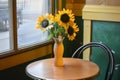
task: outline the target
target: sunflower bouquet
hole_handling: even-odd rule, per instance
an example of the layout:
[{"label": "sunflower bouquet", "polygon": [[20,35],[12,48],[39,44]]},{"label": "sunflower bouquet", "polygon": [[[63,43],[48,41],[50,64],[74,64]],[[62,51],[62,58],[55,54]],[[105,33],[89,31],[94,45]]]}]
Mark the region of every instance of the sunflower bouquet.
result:
[{"label": "sunflower bouquet", "polygon": [[75,39],[76,35],[76,34],[79,30],[79,29],[75,22],[74,23],[75,18],[74,15],[71,10],[67,9],[63,9],[62,11],[58,11],[58,13],[54,15],[50,14],[45,14],[47,15],[38,17],[37,24],[36,23],[36,28],[42,30],[43,32],[48,31],[49,33],[48,39],[54,38],[58,38],[60,36],[65,37],[65,36],[71,41]]}]

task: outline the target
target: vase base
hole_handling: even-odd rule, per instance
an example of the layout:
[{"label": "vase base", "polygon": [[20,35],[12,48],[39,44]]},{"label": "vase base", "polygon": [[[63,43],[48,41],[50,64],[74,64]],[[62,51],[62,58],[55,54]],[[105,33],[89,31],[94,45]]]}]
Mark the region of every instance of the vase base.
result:
[{"label": "vase base", "polygon": [[65,65],[63,64],[55,64],[56,67],[63,67]]},{"label": "vase base", "polygon": [[61,59],[55,59],[55,66],[58,67],[63,67],[64,65],[62,57]]},{"label": "vase base", "polygon": [[65,65],[63,65],[59,64],[61,65],[55,64],[56,67],[63,67]]}]

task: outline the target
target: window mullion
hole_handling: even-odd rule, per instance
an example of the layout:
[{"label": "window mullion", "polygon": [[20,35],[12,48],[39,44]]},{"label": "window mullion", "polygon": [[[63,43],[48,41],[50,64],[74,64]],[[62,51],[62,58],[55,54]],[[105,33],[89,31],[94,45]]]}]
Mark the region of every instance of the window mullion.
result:
[{"label": "window mullion", "polygon": [[51,4],[52,3],[51,5],[53,6],[51,6],[52,10],[52,14],[55,14],[55,2],[56,1],[52,0]]},{"label": "window mullion", "polygon": [[12,0],[11,6],[11,10],[12,16],[11,14],[12,22],[11,30],[12,34],[11,41],[11,46],[12,46],[14,50],[18,50],[17,39],[17,16],[16,18],[17,14],[16,11],[17,13],[16,8],[17,10],[16,5],[16,0]]}]

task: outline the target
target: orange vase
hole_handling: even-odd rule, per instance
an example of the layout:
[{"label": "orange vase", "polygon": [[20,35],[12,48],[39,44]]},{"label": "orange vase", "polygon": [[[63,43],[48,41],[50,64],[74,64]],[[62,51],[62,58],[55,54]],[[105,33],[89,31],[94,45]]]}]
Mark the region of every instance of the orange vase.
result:
[{"label": "orange vase", "polygon": [[64,50],[63,39],[65,39],[61,36],[57,37],[59,38],[53,38],[55,43],[54,44],[54,49],[53,47],[54,51],[53,49],[54,53],[54,57],[55,61],[54,60],[55,66],[60,67],[64,66],[63,58]]}]

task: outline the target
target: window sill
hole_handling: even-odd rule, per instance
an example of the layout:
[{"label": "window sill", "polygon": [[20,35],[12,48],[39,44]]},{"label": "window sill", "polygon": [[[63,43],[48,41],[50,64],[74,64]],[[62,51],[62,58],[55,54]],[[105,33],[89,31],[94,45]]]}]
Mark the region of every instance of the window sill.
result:
[{"label": "window sill", "polygon": [[1,59],[0,60],[1,67],[0,65],[0,70],[6,69],[20,64],[30,61],[34,59],[40,58],[41,57],[52,53],[52,41],[49,41],[40,45],[32,46],[32,47],[20,50],[15,53],[16,52],[11,53],[11,52],[8,54],[6,54],[0,55]]}]

